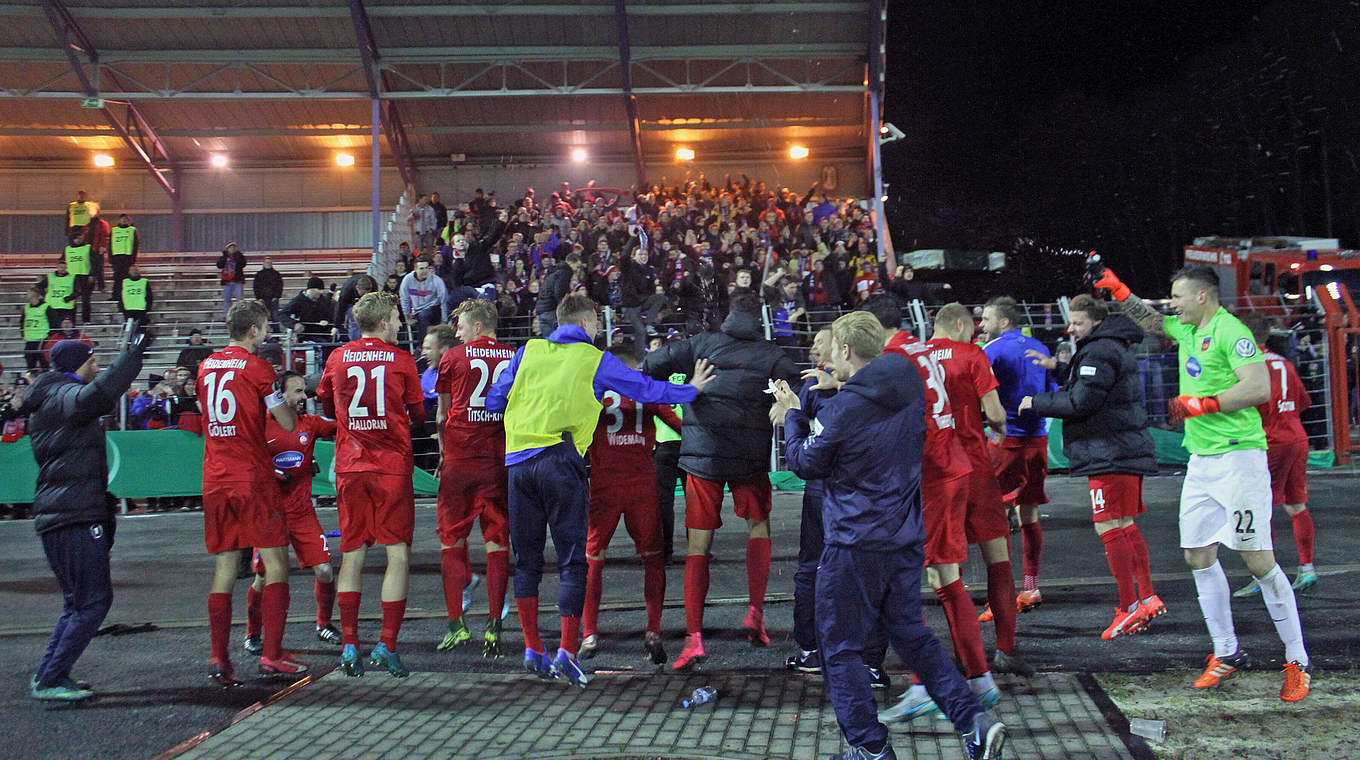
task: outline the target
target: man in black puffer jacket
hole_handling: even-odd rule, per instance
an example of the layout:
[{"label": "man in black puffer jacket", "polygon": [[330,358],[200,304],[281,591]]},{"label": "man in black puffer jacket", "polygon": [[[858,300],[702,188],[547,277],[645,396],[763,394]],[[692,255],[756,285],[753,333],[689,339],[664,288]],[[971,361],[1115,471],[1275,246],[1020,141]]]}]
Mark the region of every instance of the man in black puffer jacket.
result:
[{"label": "man in black puffer jacket", "polygon": [[742,629],[755,646],[766,646],[769,640],[763,624],[763,604],[771,557],[768,521],[772,495],[768,477],[772,430],[768,415],[772,400],[765,392],[772,378],[797,385],[801,380],[799,371],[785,352],[764,337],[758,297],[749,294],[733,298],[730,311],[719,332],[705,332],[667,345],[646,356],[641,370],[657,379],[668,379],[672,373],[689,374],[698,359],[708,359],[718,375],[700,398],[684,407],[679,467],[687,474],[685,488],[688,549],[684,584],[687,634],[684,650],[672,668],[685,669],[704,657],[701,633],[708,582],[708,554],[713,532],[719,527],[724,483],[730,487],[737,516],[745,518],[749,532],[746,556],[750,606]]},{"label": "man in black puffer jacket", "polygon": [[544,277],[535,307],[535,314],[539,328],[539,335],[545,338],[558,328],[555,310],[565,296],[571,292],[571,281],[574,274],[582,269],[584,265],[579,254],[573,251],[566,255],[565,259]]},{"label": "man in black puffer jacket", "polygon": [[99,628],[113,601],[108,557],[114,538],[114,511],[106,490],[108,476],[104,434],[98,418],[111,412],[141,370],[143,354],[152,337],[145,333],[135,336],[130,346],[110,367],[100,374],[91,345],[71,339],[57,343],[51,351],[52,369],[38,378],[27,393],[19,413],[30,415],[28,429],[39,470],[34,503],[35,526],[62,591],[64,607],[48,645],[47,652],[31,682],[31,696],[37,700],[77,702],[95,695],[92,690],[71,680],[70,671]]},{"label": "man in black puffer jacket", "polygon": [[[1077,350],[1068,368],[1065,391],[1042,393],[1021,400],[1020,411],[1030,407],[1041,417],[1063,418],[1063,447],[1073,475],[1088,475],[1093,520],[1118,587],[1120,602],[1112,623],[1102,636],[1106,640],[1138,632],[1167,610],[1152,588],[1147,548],[1133,518],[1145,511],[1142,499],[1142,476],[1158,473],[1153,441],[1149,433],[1142,378],[1133,349],[1145,337],[1141,328],[1122,314],[1109,314],[1106,303],[1081,294],[1069,303],[1069,331],[1077,341]],[[1037,363],[1056,370],[1056,361],[1032,351],[1026,353]]]}]

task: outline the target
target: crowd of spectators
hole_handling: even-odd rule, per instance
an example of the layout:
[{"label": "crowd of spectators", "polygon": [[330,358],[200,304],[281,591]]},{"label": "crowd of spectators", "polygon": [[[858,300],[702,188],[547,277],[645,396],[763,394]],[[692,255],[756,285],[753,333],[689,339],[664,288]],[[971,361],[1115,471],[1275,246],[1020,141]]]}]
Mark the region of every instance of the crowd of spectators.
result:
[{"label": "crowd of spectators", "polygon": [[479,188],[468,202],[446,207],[435,194],[418,198],[409,216],[413,246],[403,243],[394,274],[382,287],[402,294],[403,309],[421,333],[466,297],[495,300],[503,317],[531,317],[534,334],[545,334],[555,328],[553,310],[565,295],[579,291],[613,310],[616,320],[639,339],[676,330],[691,334],[720,325],[732,294],[751,292],[761,297],[769,309],[775,336],[781,343],[807,342],[809,316],[854,306],[879,293],[892,292],[907,300],[928,294],[909,268],[881,260],[874,222],[862,202],[834,196],[815,184],[803,195],[740,175],[715,184],[702,176],[679,185],[654,185],[639,193],[595,186],[572,188],[566,182],[544,199],[531,188],[506,205]]}]

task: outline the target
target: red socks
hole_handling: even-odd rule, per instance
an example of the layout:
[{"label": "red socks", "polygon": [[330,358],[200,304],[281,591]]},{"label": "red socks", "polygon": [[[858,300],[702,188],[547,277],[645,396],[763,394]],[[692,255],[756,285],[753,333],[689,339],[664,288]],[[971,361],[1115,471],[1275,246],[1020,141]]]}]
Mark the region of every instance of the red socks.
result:
[{"label": "red socks", "polygon": [[585,636],[595,635],[597,631],[598,615],[602,592],[602,579],[604,560],[587,558],[588,571],[586,583],[583,619]]},{"label": "red socks", "polygon": [[988,672],[989,668],[979,629],[977,610],[960,579],[934,591],[943,606],[954,643],[956,653],[964,667],[964,675],[968,678],[978,677]]},{"label": "red socks", "polygon": [[539,634],[538,623],[538,597],[516,597],[515,602],[523,633],[526,648],[541,653],[545,651]]},{"label": "red socks", "polygon": [[285,582],[276,582],[265,586],[261,595],[261,610],[263,622],[263,657],[276,660],[282,658],[282,642],[290,596],[289,585]]},{"label": "red socks", "polygon": [[380,636],[380,641],[386,646],[389,651],[395,652],[397,641],[407,604],[405,599],[381,602],[382,614],[382,624]]},{"label": "red socks", "polygon": [[487,553],[487,569],[486,580],[489,599],[489,614],[491,619],[499,619],[504,606],[509,576],[509,562],[508,551],[504,550]]},{"label": "red socks", "polygon": [[[690,634],[702,632],[706,597],[709,586],[709,563],[706,555],[688,555],[686,559],[684,589],[686,625],[686,632]],[[750,552],[750,546],[748,542],[748,559]]]},{"label": "red socks", "polygon": [[746,554],[746,565],[748,580],[749,605],[758,613],[763,613],[763,605],[769,576],[772,550],[771,540],[767,537],[759,538],[752,537],[748,539]]},{"label": "red socks", "polygon": [[246,599],[246,607],[247,619],[246,632],[247,636],[259,636],[261,632],[261,593],[252,585],[247,588]]},{"label": "red socks", "polygon": [[1148,549],[1141,533],[1135,524],[1131,524],[1122,529],[1130,548],[1134,571],[1138,586],[1138,596],[1140,600],[1146,600],[1155,595],[1151,578]]},{"label": "red socks", "polygon": [[229,662],[228,647],[232,614],[232,599],[230,593],[209,593],[208,598],[208,613],[210,632],[211,659],[217,663],[224,664]]},{"label": "red socks", "polygon": [[660,552],[642,557],[644,576],[644,595],[646,614],[646,631],[660,634],[660,625],[666,586],[666,577],[664,559],[664,555]]},{"label": "red socks", "polygon": [[577,654],[581,627],[581,618],[572,616],[561,616],[560,621],[561,626],[560,639],[560,648],[574,657]]},{"label": "red socks", "polygon": [[332,612],[336,595],[336,586],[334,581],[325,583],[318,579],[314,585],[314,596],[317,608],[316,615],[316,626],[323,628],[332,624]]},{"label": "red socks", "polygon": [[441,573],[448,620],[454,620],[462,616],[462,595],[470,576],[470,570],[467,546],[453,548],[446,548],[441,551]]},{"label": "red socks", "polygon": [[1040,563],[1043,547],[1043,534],[1041,523],[1037,521],[1032,523],[1025,523],[1021,525],[1022,537],[1023,563],[1023,590],[1028,591],[1037,590],[1040,570]]},{"label": "red socks", "polygon": [[358,612],[361,594],[357,591],[338,592],[337,599],[341,622],[342,644],[358,646],[359,641],[357,632],[358,618]]},{"label": "red socks", "polygon": [[1291,515],[1291,517],[1300,564],[1312,565],[1314,558],[1314,524],[1309,511],[1306,508],[1298,514]]},{"label": "red socks", "polygon": [[1120,610],[1126,611],[1139,601],[1134,576],[1132,551],[1123,529],[1115,528],[1100,534],[1110,570],[1117,584]]},{"label": "red socks", "polygon": [[997,649],[1008,654],[1015,654],[1015,638],[1017,611],[1015,601],[1016,593],[1011,564],[1008,560],[987,565],[987,588],[988,600],[994,619],[996,642]]}]

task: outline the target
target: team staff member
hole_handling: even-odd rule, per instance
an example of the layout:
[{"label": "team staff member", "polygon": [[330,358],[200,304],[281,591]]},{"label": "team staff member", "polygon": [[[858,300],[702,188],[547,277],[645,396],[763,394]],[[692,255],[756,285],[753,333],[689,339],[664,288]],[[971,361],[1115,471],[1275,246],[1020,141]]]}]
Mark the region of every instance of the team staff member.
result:
[{"label": "team staff member", "polygon": [[885,634],[901,658],[917,673],[965,740],[970,758],[999,758],[1006,738],[1006,727],[985,713],[942,645],[923,622],[919,591],[924,555],[924,527],[921,517],[921,470],[926,421],[924,385],[908,357],[896,351],[884,352],[884,333],[877,319],[863,311],[841,316],[832,326],[831,361],[842,388],[819,410],[816,432],[787,383],[779,380],[771,418],[784,419],[786,456],[793,472],[806,479],[823,480],[824,547],[817,576],[816,615],[828,691],[842,732],[852,751],[842,758],[896,758],[885,727],[877,719],[875,703],[863,653],[878,632]]},{"label": "team staff member", "polygon": [[114,285],[111,295],[112,300],[118,300],[121,295],[121,283],[127,277],[130,267],[135,264],[140,245],[140,237],[128,213],[119,216],[119,224],[110,230],[110,256]]},{"label": "team staff member", "polygon": [[[789,669],[807,673],[820,673],[822,669],[821,656],[817,638],[815,611],[815,593],[818,563],[824,548],[822,506],[823,485],[820,479],[808,479],[804,484],[797,569],[794,575],[793,635],[800,651],[785,662]],[[798,392],[800,408],[815,429],[817,415],[824,403],[836,394],[836,388],[820,388],[819,375],[810,369],[804,373],[809,375]],[[818,371],[830,372],[831,328],[827,327],[819,331],[814,337],[808,357]]]},{"label": "team staff member", "polygon": [[[604,394],[611,390],[642,403],[690,403],[714,378],[706,361],[696,362],[689,386],[651,380],[593,346],[592,337],[600,327],[593,302],[585,294],[572,294],[561,300],[555,315],[559,326],[545,339],[533,339],[520,349],[492,385],[485,404],[490,413],[504,413],[511,541],[516,554],[515,597],[525,639],[524,668],[535,675],[559,677],[583,688],[590,681],[576,658],[585,591],[589,496],[584,457],[598,422]],[[538,588],[542,573],[545,529],[551,529],[559,567],[559,611],[561,618],[561,641],[555,657],[548,659],[538,631]]]},{"label": "team staff member", "polygon": [[1185,445],[1191,455],[1183,485],[1180,507],[1181,544],[1194,577],[1203,615],[1213,642],[1213,653],[1195,688],[1209,688],[1248,663],[1248,654],[1239,647],[1232,619],[1229,586],[1217,556],[1220,544],[1238,552],[1261,587],[1263,600],[1285,647],[1285,678],[1280,699],[1293,702],[1305,699],[1310,687],[1309,662],[1293,589],[1275,559],[1270,539],[1271,495],[1265,433],[1256,406],[1270,399],[1269,369],[1253,337],[1241,322],[1219,304],[1219,278],[1210,266],[1186,265],[1172,278],[1171,301],[1174,316],[1162,316],[1136,296],[1093,255],[1088,267],[1097,288],[1106,288],[1144,330],[1179,343],[1179,395],[1168,403],[1171,422],[1185,421]]},{"label": "team staff member", "polygon": [[686,472],[685,498],[688,541],[684,588],[687,638],[681,653],[671,667],[685,670],[705,657],[702,635],[704,610],[709,583],[709,551],[714,531],[720,527],[724,483],[731,492],[737,516],[745,519],[748,529],[746,557],[749,605],[742,629],[755,647],[769,644],[763,621],[763,603],[769,575],[771,548],[768,519],[772,503],[768,456],[772,428],[768,418],[769,398],[765,391],[771,378],[800,383],[800,371],[784,351],[764,338],[758,296],[747,294],[733,297],[729,313],[720,329],[667,344],[644,358],[643,371],[659,381],[677,372],[688,372],[698,359],[710,362],[719,374],[712,388],[684,410],[685,431],[681,441],[680,468]]},{"label": "team staff member", "polygon": [[[1299,415],[1311,405],[1311,399],[1293,364],[1283,357],[1267,350],[1265,344],[1270,332],[1270,324],[1258,314],[1250,313],[1242,318],[1265,357],[1270,371],[1271,385],[1271,400],[1256,407],[1261,416],[1268,443],[1268,457],[1274,506],[1282,506],[1291,519],[1299,562],[1299,569],[1292,587],[1300,593],[1315,586],[1319,578],[1313,565],[1314,545],[1314,527],[1311,515],[1307,508],[1307,465],[1309,443]],[[1260,593],[1260,585],[1254,578],[1248,585],[1233,593],[1235,597],[1246,597]]]},{"label": "team staff member", "polygon": [[266,571],[261,600],[263,642],[259,668],[262,675],[299,676],[309,671],[309,666],[281,648],[289,601],[286,516],[281,503],[266,442],[265,414],[273,416],[283,430],[293,430],[297,413],[273,387],[277,374],[269,363],[255,355],[267,334],[267,312],[259,303],[242,301],[232,305],[227,314],[229,346],[206,357],[198,366],[196,393],[207,417],[204,427],[203,506],[206,548],[216,561],[208,601],[211,653],[211,678],[221,686],[239,686],[228,652],[232,611],[232,594],[237,578],[241,551],[256,547]]},{"label": "team staff member", "polygon": [[337,502],[343,558],[337,584],[342,640],[341,670],[349,677],[361,676],[365,670],[358,654],[358,612],[361,598],[363,565],[369,547],[375,543],[384,546],[387,557],[381,592],[382,625],[379,642],[370,653],[370,663],[401,679],[410,675],[397,654],[397,641],[405,611],[409,580],[409,560],[414,521],[413,456],[410,428],[425,420],[423,397],[414,357],[395,345],[400,317],[394,295],[369,292],[353,308],[364,337],[341,346],[330,354],[317,393],[327,414],[338,420],[335,459]]},{"label": "team staff member", "polygon": [[[336,421],[303,412],[307,396],[305,378],[299,373],[286,371],[281,374],[277,383],[286,403],[299,413],[293,430],[285,430],[271,417],[266,419],[266,437],[273,468],[280,481],[280,493],[287,522],[289,539],[301,569],[314,569],[314,595],[316,606],[316,632],[319,640],[332,644],[341,644],[340,632],[331,624],[336,591],[334,573],[325,536],[312,503],[312,483],[316,468],[313,452],[316,440],[335,438]],[[264,577],[263,566],[257,561],[255,565],[255,579],[247,591],[247,633],[244,648],[249,653],[260,655],[261,605]]]},{"label": "team staff member", "polygon": [[1047,420],[1031,411],[1019,411],[1019,403],[1024,397],[1058,390],[1050,372],[1032,361],[1026,353],[1032,351],[1049,357],[1047,347],[1020,331],[1020,312],[1013,298],[1002,296],[991,300],[984,307],[981,323],[984,338],[988,341],[984,347],[998,382],[999,397],[1006,412],[1005,434],[991,447],[1001,491],[1018,508],[1021,526],[1023,559],[1023,587],[1016,600],[1018,612],[1027,612],[1043,602],[1038,585],[1043,544],[1042,526],[1039,521],[1039,506],[1049,502],[1043,487],[1047,469]]},{"label": "team staff member", "polygon": [[[482,299],[469,299],[457,306],[455,338],[462,343],[445,351],[437,363],[438,421],[442,444],[437,514],[441,553],[441,569],[448,619],[448,630],[437,649],[444,652],[472,639],[463,618],[463,596],[471,576],[466,540],[479,517],[487,556],[488,621],[483,636],[483,656],[501,657],[502,615],[509,575],[509,533],[503,414],[486,410],[486,393],[493,379],[502,372],[516,351],[496,338],[498,315],[495,305]],[[440,332],[442,326],[432,327],[426,336],[427,343]]]},{"label": "team staff member", "polygon": [[[1070,363],[1064,392],[1045,392],[1021,400],[1019,410],[1031,409],[1043,418],[1064,418],[1063,447],[1073,475],[1087,475],[1093,521],[1118,588],[1119,605],[1102,638],[1108,640],[1139,632],[1167,610],[1153,589],[1146,545],[1133,519],[1146,511],[1142,498],[1143,477],[1157,474],[1154,446],[1148,427],[1143,381],[1133,349],[1144,339],[1143,330],[1123,314],[1111,314],[1105,303],[1083,294],[1071,299],[1068,332],[1076,341],[1076,351]],[[1032,361],[1052,371],[1056,366],[1056,359],[1033,354]]]},{"label": "team staff member", "polygon": [[[666,585],[664,550],[659,508],[652,488],[656,479],[652,455],[658,419],[680,431],[681,422],[669,405],[641,404],[608,390],[602,398],[603,406],[590,451],[590,499],[586,554],[588,569],[580,654],[587,658],[598,646],[597,630],[606,549],[622,519],[644,569],[643,592],[646,621],[643,646],[653,664],[660,665],[667,661],[659,630]],[[615,345],[608,351],[632,370],[641,362],[632,341]]]},{"label": "team staff member", "polygon": [[141,370],[145,350],[153,337],[144,333],[134,336],[128,348],[101,374],[91,346],[73,339],[60,342],[52,350],[53,370],[42,374],[28,389],[18,413],[29,416],[27,429],[39,470],[33,507],[34,525],[63,595],[63,611],[50,637],[46,653],[30,683],[31,695],[36,700],[74,702],[94,697],[93,689],[70,678],[72,668],[97,632],[113,601],[109,556],[114,539],[115,513],[105,487],[108,478],[104,432],[98,420],[111,412]]},{"label": "team staff member", "polygon": [[1018,655],[1015,640],[1017,611],[1012,601],[1017,596],[1009,552],[1009,526],[999,484],[994,471],[983,422],[999,430],[1005,425],[1005,413],[997,389],[998,384],[988,359],[981,347],[971,342],[975,328],[971,312],[961,304],[951,302],[937,312],[932,340],[927,343],[933,358],[944,372],[945,384],[954,412],[955,431],[968,456],[970,472],[964,529],[967,543],[978,545],[987,569],[987,596],[995,627],[996,650],[991,663],[993,672],[1011,673],[1028,677],[1034,675],[1035,669]]}]

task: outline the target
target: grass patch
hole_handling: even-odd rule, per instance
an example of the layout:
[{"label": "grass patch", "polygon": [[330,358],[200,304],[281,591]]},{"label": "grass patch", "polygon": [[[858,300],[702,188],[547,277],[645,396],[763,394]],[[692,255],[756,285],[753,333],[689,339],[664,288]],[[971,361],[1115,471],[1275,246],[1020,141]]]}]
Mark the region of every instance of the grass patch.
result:
[{"label": "grass patch", "polygon": [[1360,757],[1360,736],[1353,731],[1360,715],[1360,686],[1353,671],[1314,672],[1311,693],[1304,701],[1292,704],[1279,701],[1278,693],[1283,681],[1283,673],[1255,671],[1234,674],[1214,689],[1202,692],[1190,687],[1198,672],[1171,671],[1147,675],[1105,674],[1096,676],[1102,687],[1128,718],[1166,720],[1166,743],[1149,745],[1161,760],[1204,760],[1208,758],[1235,758],[1239,760],[1321,760]]}]

